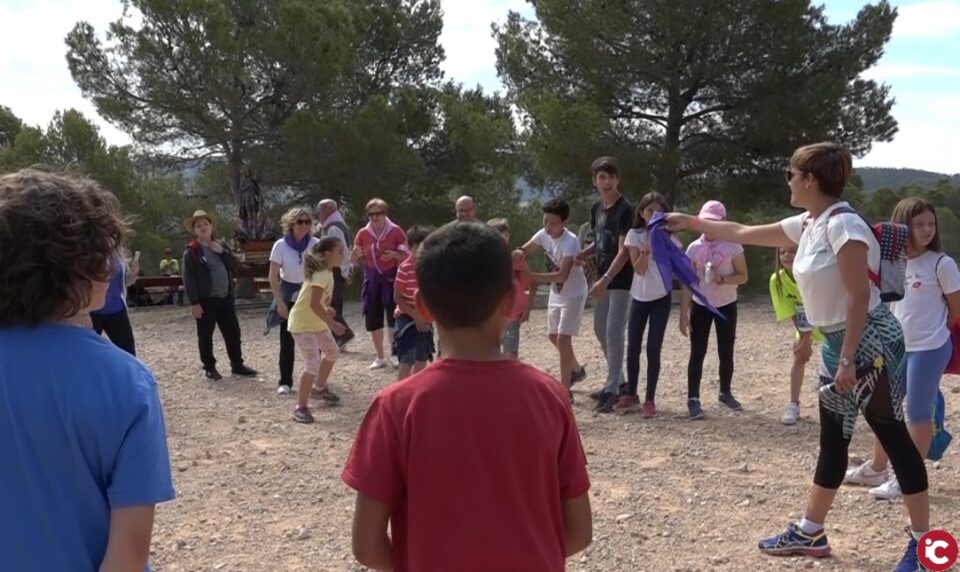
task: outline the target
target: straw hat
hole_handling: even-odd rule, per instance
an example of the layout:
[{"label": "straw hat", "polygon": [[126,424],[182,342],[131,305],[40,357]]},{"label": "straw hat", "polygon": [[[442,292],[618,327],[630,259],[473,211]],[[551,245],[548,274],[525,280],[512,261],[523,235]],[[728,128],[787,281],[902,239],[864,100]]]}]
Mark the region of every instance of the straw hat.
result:
[{"label": "straw hat", "polygon": [[196,220],[201,218],[205,218],[212,224],[214,224],[214,218],[205,211],[206,210],[196,210],[193,215],[189,217],[184,220],[184,226],[190,233],[194,233],[194,227]]}]

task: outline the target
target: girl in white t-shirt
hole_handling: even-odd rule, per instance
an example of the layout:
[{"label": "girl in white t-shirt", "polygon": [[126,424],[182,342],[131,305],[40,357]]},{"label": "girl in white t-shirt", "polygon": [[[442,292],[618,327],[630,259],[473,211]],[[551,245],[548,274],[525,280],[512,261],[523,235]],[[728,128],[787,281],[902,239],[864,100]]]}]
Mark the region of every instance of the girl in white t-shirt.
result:
[{"label": "girl in white t-shirt", "polygon": [[[910,227],[904,300],[891,303],[889,308],[903,326],[906,354],[906,409],[909,432],[920,454],[926,456],[933,438],[933,414],[942,375],[952,355],[951,333],[948,326],[960,318],[960,273],[954,260],[941,252],[940,239],[935,208],[928,202],[919,198],[908,198],[899,202],[893,212],[892,221]],[[896,475],[888,475],[887,465],[888,457],[879,441],[876,441],[873,459],[847,472],[846,481],[854,484],[879,485],[869,491],[872,496],[883,499],[899,498],[902,494]]]},{"label": "girl in white t-shirt", "polygon": [[[641,416],[647,418],[656,416],[655,396],[661,367],[661,352],[672,304],[671,292],[664,283],[659,267],[652,257],[651,246],[645,223],[657,212],[670,212],[672,208],[667,198],[660,193],[652,192],[646,194],[639,202],[636,213],[636,225],[627,235],[624,243],[629,252],[634,274],[630,292],[632,297],[627,332],[628,336],[626,360],[627,372],[627,393],[619,397],[613,411],[624,413],[640,410]],[[649,327],[646,343],[647,373],[645,399],[641,407],[638,392],[641,347],[648,323]],[[678,247],[682,247],[676,237],[671,238]]]},{"label": "girl in white t-shirt", "polygon": [[803,208],[806,212],[771,224],[751,226],[675,213],[667,214],[667,227],[673,231],[689,229],[709,233],[719,239],[760,246],[779,247],[798,245],[793,272],[807,312],[808,321],[823,332],[825,338],[821,348],[820,436],[817,466],[802,522],[789,524],[785,532],[762,539],[757,547],[765,554],[827,556],[831,551],[824,528],[825,520],[846,473],[849,445],[858,412],[862,413],[888,453],[904,494],[904,504],[910,516],[910,538],[899,569],[918,569],[917,542],[929,529],[929,504],[926,467],[903,422],[901,390],[904,370],[904,341],[900,323],[880,300],[879,289],[870,278],[870,271],[878,272],[880,261],[880,247],[869,225],[855,212],[842,212],[850,207],[840,199],[852,172],[852,157],[844,147],[833,143],[819,143],[796,149],[786,173],[792,206]]}]

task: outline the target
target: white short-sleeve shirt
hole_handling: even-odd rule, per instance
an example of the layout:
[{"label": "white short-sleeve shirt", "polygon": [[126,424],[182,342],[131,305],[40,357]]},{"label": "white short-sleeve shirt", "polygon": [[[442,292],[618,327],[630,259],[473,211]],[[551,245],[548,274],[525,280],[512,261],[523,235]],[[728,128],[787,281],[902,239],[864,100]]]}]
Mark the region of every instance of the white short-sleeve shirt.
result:
[{"label": "white short-sleeve shirt", "polygon": [[955,261],[950,257],[937,251],[927,251],[922,255],[908,259],[906,267],[905,292],[903,300],[890,303],[890,309],[900,322],[903,328],[906,350],[911,352],[935,350],[941,348],[949,339],[951,334],[947,324],[949,309],[944,295],[960,292],[960,272]]},{"label": "white short-sleeve shirt", "polygon": [[[868,246],[868,267],[875,272],[879,272],[880,258],[880,247],[871,229],[858,213],[845,213],[829,216],[834,209],[849,206],[843,201],[831,206],[817,217],[804,224],[810,216],[808,212],[784,219],[780,223],[785,234],[799,246],[794,262],[793,272],[810,324],[819,327],[835,326],[845,322],[850,296],[843,284],[836,255],[848,241],[862,242]],[[863,279],[870,282],[870,299],[867,310],[873,310],[881,303],[879,290],[866,274]]]},{"label": "white short-sleeve shirt", "polygon": [[[280,264],[280,277],[283,281],[295,284],[301,284],[305,281],[302,255],[292,248],[281,238],[275,242],[270,255],[270,261]],[[320,241],[315,237],[311,237],[307,249],[311,248]]]},{"label": "white short-sleeve shirt", "polygon": [[[542,228],[534,235],[533,240],[545,251],[548,261],[548,272],[554,272],[558,271],[564,258],[577,256],[580,251],[580,246],[576,236],[567,230],[555,240]],[[571,299],[586,297],[588,290],[587,281],[582,267],[575,264],[563,285],[557,284],[550,285],[550,292],[547,305],[561,305]]]},{"label": "white short-sleeve shirt", "polygon": [[[641,275],[634,272],[630,292],[633,299],[638,301],[645,302],[658,300],[667,295],[667,290],[658,266],[651,257],[646,273]],[[626,236],[624,246],[642,249],[649,249],[649,241],[647,232],[643,229],[632,229]],[[671,240],[679,249],[683,246],[675,236],[671,236]]]}]

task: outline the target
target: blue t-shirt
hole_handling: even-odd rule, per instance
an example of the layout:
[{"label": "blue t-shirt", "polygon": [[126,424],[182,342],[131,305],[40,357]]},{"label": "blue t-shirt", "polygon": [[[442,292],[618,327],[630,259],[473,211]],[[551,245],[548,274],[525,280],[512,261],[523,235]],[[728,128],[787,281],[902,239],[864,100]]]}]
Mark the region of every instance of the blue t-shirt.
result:
[{"label": "blue t-shirt", "polygon": [[144,364],[86,328],[64,325],[44,325],[34,328],[0,328],[0,569],[22,572],[47,571],[97,572],[107,547],[111,508],[151,505],[173,499],[174,495],[163,415],[154,378]]}]

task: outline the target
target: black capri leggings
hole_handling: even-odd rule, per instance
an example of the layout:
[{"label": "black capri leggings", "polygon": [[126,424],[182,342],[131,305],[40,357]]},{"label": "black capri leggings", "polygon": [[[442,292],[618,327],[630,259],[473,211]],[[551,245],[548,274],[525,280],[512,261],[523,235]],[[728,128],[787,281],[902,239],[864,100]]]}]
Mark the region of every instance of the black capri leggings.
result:
[{"label": "black capri leggings", "polygon": [[395,319],[394,314],[396,305],[391,291],[388,304],[385,304],[380,295],[373,295],[368,311],[364,315],[366,331],[372,332],[384,329],[384,319],[386,316],[386,325],[391,329],[395,327]]},{"label": "black capri leggings", "polygon": [[690,318],[690,335],[691,348],[688,365],[688,398],[699,398],[704,361],[707,351],[711,326],[715,325],[719,363],[720,393],[730,393],[734,371],[734,356],[737,322],[737,301],[716,309],[727,318],[723,320],[716,317],[709,309],[696,303],[691,303]]},{"label": "black capri leggings", "polygon": [[[926,491],[928,487],[927,474],[923,459],[912,441],[904,421],[895,419],[891,398],[889,381],[884,377],[878,380],[864,414],[867,422],[889,457],[903,494],[910,495]],[[820,416],[820,448],[814,480],[815,485],[828,489],[838,489],[843,481],[847,467],[849,440],[844,437],[842,416],[825,408],[821,401],[819,408]]]}]

